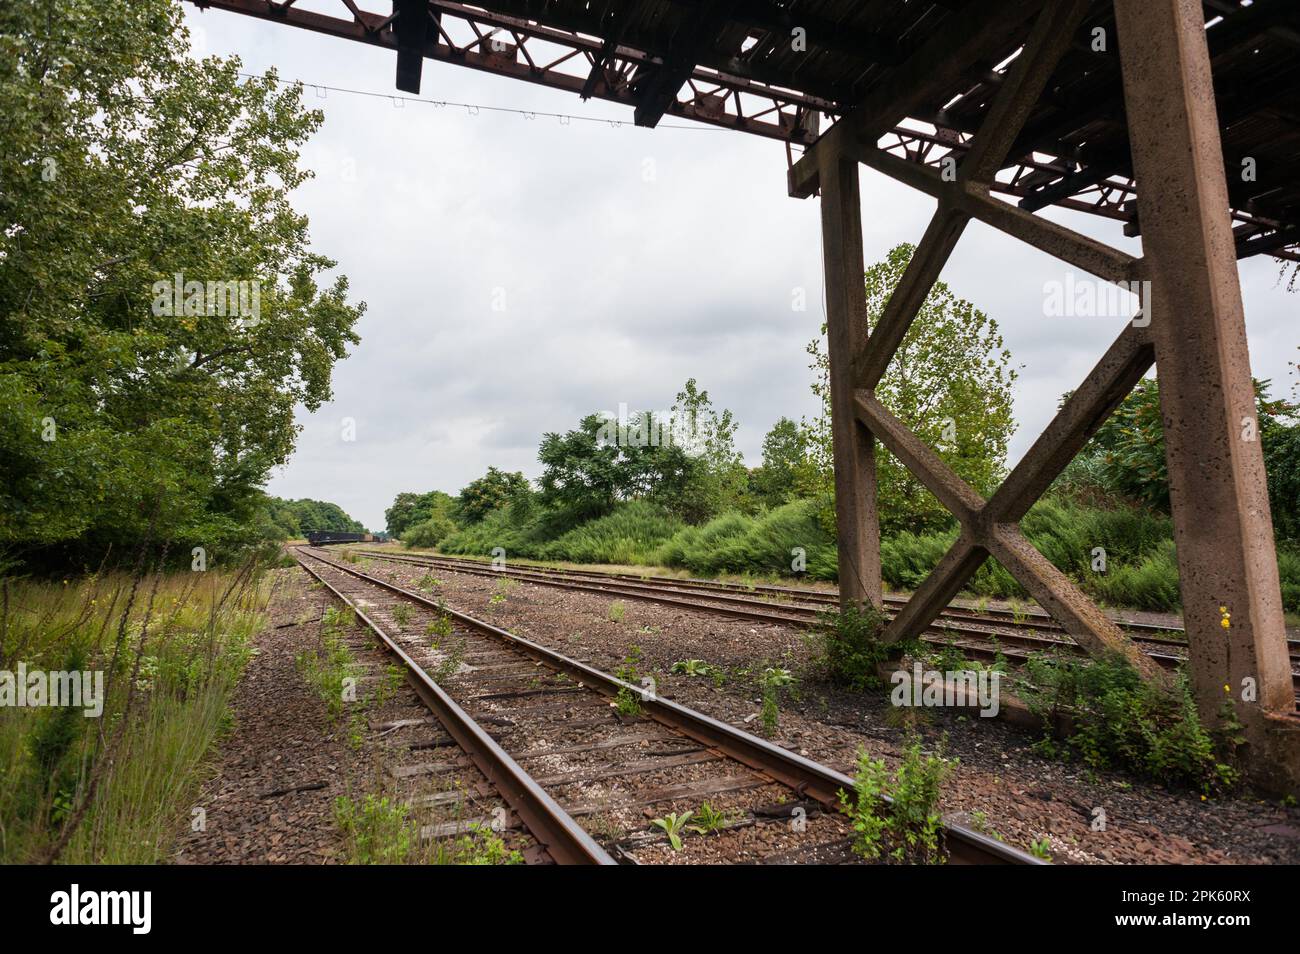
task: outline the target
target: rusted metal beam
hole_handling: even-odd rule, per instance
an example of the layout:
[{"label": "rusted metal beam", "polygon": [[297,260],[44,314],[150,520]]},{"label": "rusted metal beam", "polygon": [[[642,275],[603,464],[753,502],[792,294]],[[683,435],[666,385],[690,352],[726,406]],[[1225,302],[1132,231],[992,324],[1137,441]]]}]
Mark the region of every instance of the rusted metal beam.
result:
[{"label": "rusted metal beam", "polygon": [[881,634],[882,643],[893,644],[902,640],[918,638],[950,604],[988,557],[988,551],[975,542],[967,529],[963,528],[958,538],[940,561],[893,618]]},{"label": "rusted metal beam", "polygon": [[1029,592],[1032,597],[1058,622],[1074,640],[1094,657],[1117,655],[1125,659],[1146,679],[1163,683],[1168,682],[1168,675],[1151,657],[1140,650],[1101,609],[1027,539],[1016,524],[994,523],[980,537],[980,542]]},{"label": "rusted metal beam", "polygon": [[[1151,332],[1156,356],[1185,626],[1189,640],[1191,669],[1200,715],[1210,724],[1217,722],[1225,702],[1232,703],[1252,745],[1267,749],[1265,714],[1289,711],[1294,705],[1275,550],[1232,233],[1229,225],[1227,188],[1201,4],[1192,0],[1115,0],[1126,107],[1135,172],[1142,186],[1137,199],[1152,291]],[[1243,684],[1255,690],[1243,700]]]},{"label": "rusted metal beam", "polygon": [[858,165],[852,158],[823,152],[821,213],[826,300],[828,351],[837,524],[840,597],[845,607],[870,603],[881,608],[883,596],[873,437],[857,420],[854,408],[853,360],[867,339],[867,328]]},{"label": "rusted metal beam", "polygon": [[857,390],[854,396],[856,416],[964,526],[973,526],[985,503],[984,499],[949,467],[938,454],[884,407],[870,391]]},{"label": "rusted metal beam", "polygon": [[1130,323],[1103,356],[1078,388],[1073,392],[1047,427],[989,500],[988,509],[990,519],[996,522],[1015,522],[1020,520],[1142,378],[1154,362],[1154,354],[1146,328]]},{"label": "rusted metal beam", "polygon": [[642,80],[634,81],[637,103],[634,112],[635,125],[646,127],[656,126],[675,99],[678,91],[690,77],[705,51],[716,39],[719,31],[730,17],[736,4],[735,0],[705,0],[697,11],[690,29],[683,31],[675,38],[674,47],[665,54],[660,64],[648,70],[648,75]]},{"label": "rusted metal beam", "polygon": [[973,0],[947,18],[914,54],[894,69],[868,93],[867,98],[806,153],[789,171],[789,194],[805,199],[817,190],[820,164],[816,154],[825,143],[829,151],[838,154],[855,142],[874,146],[880,136],[959,83],[973,63],[996,59],[1012,50],[1024,24],[1043,6],[1041,0]]},{"label": "rusted metal beam", "polygon": [[1007,77],[985,115],[971,147],[962,160],[961,169],[962,175],[974,182],[989,182],[1004,163],[1012,143],[1038,101],[1048,80],[1066,51],[1070,48],[1079,25],[1092,6],[1092,0],[1065,0],[1047,5],[1039,14],[1020,54],[1008,69]]}]

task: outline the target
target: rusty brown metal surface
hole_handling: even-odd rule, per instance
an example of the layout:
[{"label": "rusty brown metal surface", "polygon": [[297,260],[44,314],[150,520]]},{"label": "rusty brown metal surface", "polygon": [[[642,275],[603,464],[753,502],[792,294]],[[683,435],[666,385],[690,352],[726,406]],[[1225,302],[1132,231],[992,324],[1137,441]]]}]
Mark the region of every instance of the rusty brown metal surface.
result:
[{"label": "rusty brown metal surface", "polygon": [[[983,150],[1001,154],[994,189],[1031,211],[1055,205],[1124,221],[1134,235],[1139,229],[1112,9],[1109,0],[978,0],[904,3],[831,0],[785,5],[719,0],[665,0],[596,4],[581,0],[481,0],[476,5],[446,0],[316,0],[312,10],[281,0],[188,0],[195,5],[386,48],[395,54],[399,89],[418,92],[424,58],[629,106],[636,122],[652,125],[662,117],[686,119],[783,141],[796,149],[816,141],[820,128],[833,140],[842,124],[909,163],[932,167],[950,161],[986,165]],[[1230,195],[1237,255],[1269,254],[1300,260],[1300,134],[1293,105],[1300,93],[1300,6],[1290,0],[1258,0],[1246,7],[1219,1],[1205,4],[1206,32],[1222,115],[1223,153],[1231,165],[1248,155],[1261,159],[1258,178],[1232,182]],[[1009,60],[1033,28],[1064,51],[1050,73],[1050,95],[1007,102],[980,144],[996,95],[1037,61],[1051,61],[1054,49]],[[817,190],[818,163],[807,155],[792,169],[792,192],[805,197]],[[1097,30],[1111,43],[1103,52],[1091,48]]]},{"label": "rusty brown metal surface", "polygon": [[[1143,185],[1138,197],[1144,251],[1151,285],[1150,330],[1156,356],[1185,623],[1191,648],[1191,670],[1202,719],[1215,722],[1224,703],[1230,699],[1254,744],[1262,744],[1260,713],[1290,710],[1292,699],[1280,589],[1232,232],[1228,220],[1228,195],[1209,58],[1199,3],[1188,0],[1116,0],[1116,10],[1135,172]],[[1254,682],[1258,702],[1242,701],[1242,686]]]}]

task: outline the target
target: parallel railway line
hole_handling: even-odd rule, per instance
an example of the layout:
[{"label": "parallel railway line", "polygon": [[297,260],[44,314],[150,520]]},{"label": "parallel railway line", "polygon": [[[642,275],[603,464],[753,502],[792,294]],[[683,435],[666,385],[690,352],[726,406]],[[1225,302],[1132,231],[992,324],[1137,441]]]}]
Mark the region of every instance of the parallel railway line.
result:
[{"label": "parallel railway line", "polygon": [[[820,616],[837,605],[835,592],[761,584],[751,586],[715,581],[513,564],[499,570],[480,560],[439,556],[397,554],[376,550],[355,550],[356,555],[486,577],[504,576],[552,587],[646,600],[680,608],[700,610],[737,619],[807,629],[817,626]],[[922,634],[923,641],[940,646],[953,646],[974,658],[990,660],[1000,655],[1013,662],[1022,662],[1035,652],[1050,651],[1081,655],[1083,651],[1054,620],[1039,610],[1019,613],[997,608],[983,609],[953,604]],[[1169,669],[1186,660],[1186,641],[1180,628],[1115,616],[1116,622],[1144,652]],[[1300,641],[1292,639],[1290,643],[1293,674],[1300,694]],[[886,612],[895,612],[906,602],[905,598],[886,596]]]},{"label": "parallel railway line", "polygon": [[[563,655],[429,599],[418,593],[305,547],[295,552],[304,569],[350,606],[401,662],[418,693],[454,739],[498,789],[523,824],[554,861],[603,864],[635,860],[635,852],[657,841],[643,830],[647,810],[695,808],[702,800],[733,813],[731,821],[710,844],[712,851],[734,852],[729,860],[770,862],[851,862],[851,829],[838,809],[838,792],[852,790],[851,777]],[[953,862],[1035,864],[1030,856],[963,826],[947,825],[944,839]],[[640,716],[620,714],[612,702],[621,694],[636,693]],[[805,831],[785,836],[794,807],[806,810]],[[635,819],[642,832],[629,832],[621,825]],[[436,634],[437,648],[430,647],[426,629]]]}]

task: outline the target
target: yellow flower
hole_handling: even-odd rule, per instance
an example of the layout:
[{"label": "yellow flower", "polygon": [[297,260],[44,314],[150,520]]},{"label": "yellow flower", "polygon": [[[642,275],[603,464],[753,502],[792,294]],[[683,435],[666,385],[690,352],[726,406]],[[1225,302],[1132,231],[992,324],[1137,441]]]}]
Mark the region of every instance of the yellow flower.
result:
[{"label": "yellow flower", "polygon": [[1225,692],[1226,693],[1230,693],[1230,686],[1226,683],[1223,688]]},{"label": "yellow flower", "polygon": [[1228,611],[1226,606],[1221,606],[1220,605],[1219,610],[1222,614],[1227,614]]}]

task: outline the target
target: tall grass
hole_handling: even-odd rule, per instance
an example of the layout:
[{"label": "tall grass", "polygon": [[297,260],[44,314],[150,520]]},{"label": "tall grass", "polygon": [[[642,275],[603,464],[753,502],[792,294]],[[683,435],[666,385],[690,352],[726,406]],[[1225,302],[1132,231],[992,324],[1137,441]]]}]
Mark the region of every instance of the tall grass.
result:
[{"label": "tall grass", "polygon": [[189,822],[201,781],[201,765],[211,745],[226,725],[229,696],[249,655],[250,640],[259,626],[267,594],[250,567],[238,572],[180,573],[154,577],[110,575],[56,583],[5,580],[0,643],[0,668],[12,672],[22,661],[29,670],[98,670],[104,673],[105,704],[101,718],[86,718],[80,707],[0,708],[0,862],[149,863],[164,859],[180,826]]}]

